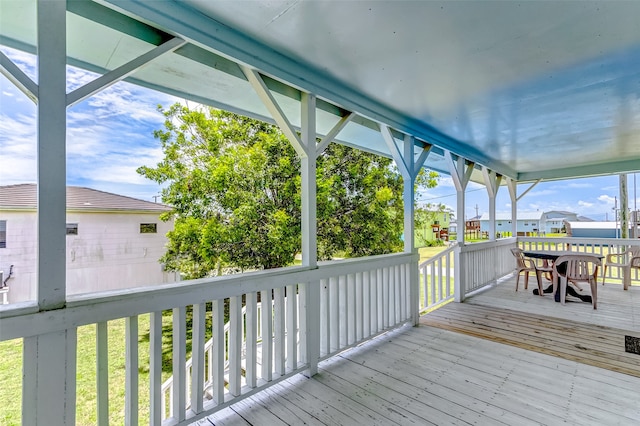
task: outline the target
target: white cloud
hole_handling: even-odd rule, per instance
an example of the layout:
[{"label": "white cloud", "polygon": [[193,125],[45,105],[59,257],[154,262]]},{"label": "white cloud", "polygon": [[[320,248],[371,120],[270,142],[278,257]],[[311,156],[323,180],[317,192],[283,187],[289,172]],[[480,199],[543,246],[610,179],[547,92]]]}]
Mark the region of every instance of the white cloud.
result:
[{"label": "white cloud", "polygon": [[572,183],[568,183],[561,188],[562,189],[568,189],[566,188],[573,189],[584,189],[593,188],[593,184],[588,183],[584,182],[574,182]]},{"label": "white cloud", "polygon": [[590,202],[579,200],[578,202],[578,206],[585,208],[590,208],[594,206],[594,203],[590,203]]},{"label": "white cloud", "polygon": [[527,197],[547,197],[551,195],[554,195],[558,193],[558,191],[550,189],[546,189],[536,190],[534,189],[525,195],[525,199]]},{"label": "white cloud", "polygon": [[605,194],[601,195],[596,198],[603,203],[614,205],[615,201],[615,198]]},{"label": "white cloud", "polygon": [[[178,100],[173,97],[120,81],[67,110],[67,179],[70,184],[90,187],[146,199],[158,192],[158,185],[145,179],[136,173],[136,169],[143,165],[156,165],[163,157],[160,145],[153,137],[153,130],[161,128],[164,118],[156,109],[159,103],[167,107]],[[2,98],[0,105],[0,153],[2,160],[0,171],[0,185],[36,181],[36,106],[4,77],[0,77],[0,91]],[[3,52],[31,78],[36,80],[35,56],[4,47]],[[71,91],[97,78],[98,74],[67,66],[67,92]]]}]

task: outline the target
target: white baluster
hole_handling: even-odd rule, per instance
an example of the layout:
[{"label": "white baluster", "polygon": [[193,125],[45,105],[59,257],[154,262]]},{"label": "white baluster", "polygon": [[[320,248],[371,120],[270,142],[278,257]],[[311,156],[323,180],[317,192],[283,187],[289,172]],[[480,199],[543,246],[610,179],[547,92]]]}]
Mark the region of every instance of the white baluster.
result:
[{"label": "white baluster", "polygon": [[257,296],[255,292],[246,294],[246,319],[245,323],[246,331],[246,355],[245,360],[246,382],[250,388],[256,388],[257,348],[257,308],[256,304],[257,300]]},{"label": "white baluster", "polygon": [[125,412],[125,425],[138,425],[139,400],[138,395],[139,372],[138,367],[138,316],[133,316],[125,318]]},{"label": "white baluster", "polygon": [[192,340],[192,356],[191,379],[191,410],[196,413],[203,412],[203,402],[205,363],[205,325],[206,307],[205,303],[193,304]]},{"label": "white baluster", "polygon": [[186,357],[186,307],[178,307],[173,309],[173,403],[173,417],[180,421],[185,420],[186,398],[186,375],[185,371]]}]

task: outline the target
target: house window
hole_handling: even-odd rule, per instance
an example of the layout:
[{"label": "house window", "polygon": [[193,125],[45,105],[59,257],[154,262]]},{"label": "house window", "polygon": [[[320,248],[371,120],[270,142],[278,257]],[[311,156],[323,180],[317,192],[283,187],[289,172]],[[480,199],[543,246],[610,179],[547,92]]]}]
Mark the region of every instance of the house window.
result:
[{"label": "house window", "polygon": [[6,248],[6,220],[0,220],[0,248]]},{"label": "house window", "polygon": [[155,223],[141,223],[140,226],[140,233],[157,233],[157,224]]},{"label": "house window", "polygon": [[78,224],[76,223],[67,223],[66,226],[66,235],[78,235]]},{"label": "house window", "polygon": [[525,221],[524,226],[528,226],[529,224],[530,223],[526,222]]}]

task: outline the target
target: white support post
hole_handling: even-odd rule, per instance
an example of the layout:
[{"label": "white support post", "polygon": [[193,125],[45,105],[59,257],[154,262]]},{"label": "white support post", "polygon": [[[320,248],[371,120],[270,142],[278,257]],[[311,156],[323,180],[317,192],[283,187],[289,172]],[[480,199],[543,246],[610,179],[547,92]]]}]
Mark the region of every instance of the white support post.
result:
[{"label": "white support post", "polygon": [[445,159],[448,164],[453,182],[457,192],[457,240],[458,244],[463,245],[465,240],[464,238],[465,230],[465,191],[472,174],[474,166],[472,162],[465,166],[465,159],[459,156],[455,162],[449,151],[445,151]]},{"label": "white support post", "polygon": [[[317,267],[317,234],[316,167],[318,151],[316,144],[316,96],[302,92],[301,102],[301,115],[302,119],[301,138],[302,144],[307,155],[301,156],[302,200],[302,266]],[[310,377],[317,373],[317,367],[320,356],[320,286],[318,280],[301,284],[300,290],[301,317],[300,322],[300,350],[305,353],[300,357],[309,366],[305,373]],[[327,145],[347,123],[351,116],[340,121],[325,138]]]},{"label": "white support post", "polygon": [[37,291],[38,303],[41,310],[52,310],[64,307],[66,292],[66,242],[65,238],[66,208],[66,24],[66,2],[55,2],[38,0],[38,66],[39,96],[37,129],[38,133],[37,156],[38,183],[37,187],[38,219],[38,256],[38,287]]},{"label": "white support post", "polygon": [[513,236],[517,236],[517,202],[522,198],[538,184],[543,179],[538,179],[519,196],[517,196],[517,182],[511,179],[507,179],[507,183],[510,195],[512,208],[512,224]]},{"label": "white support post", "polygon": [[513,237],[517,237],[517,205],[518,201],[517,194],[517,182],[512,179],[507,179],[507,185],[511,201],[511,218],[512,224],[511,228]]},{"label": "white support post", "polygon": [[[66,290],[65,233],[66,209],[66,2],[37,0],[37,13],[38,84],[37,145],[37,206],[37,302],[41,312],[65,307]],[[22,406],[23,424],[75,425],[76,379],[76,328],[65,330],[24,339],[23,354],[24,369]],[[36,87],[18,74],[21,85],[33,96]]]},{"label": "white support post", "polygon": [[489,241],[495,241],[497,232],[496,225],[496,198],[501,182],[502,176],[494,172],[483,166],[482,169],[483,176],[489,199],[489,214],[490,218],[489,227]]},{"label": "white support post", "polygon": [[[317,264],[316,170],[317,156],[346,125],[352,118],[353,114],[343,117],[326,136],[318,147],[316,140],[316,95],[301,92],[301,132],[300,137],[266,85],[260,73],[242,65],[242,71],[278,125],[295,149],[301,161],[301,201],[302,265],[315,268]],[[320,354],[320,327],[319,323],[320,313],[320,291],[318,282],[302,283],[301,314],[306,315],[301,321],[300,336],[300,348],[306,352],[302,357],[309,365],[308,375],[317,373],[317,364]],[[280,345],[284,343],[279,341],[281,330],[276,319],[276,344],[275,349],[276,373],[285,374]],[[276,309],[276,318],[283,314]],[[294,355],[289,363],[296,361]],[[276,307],[279,301],[276,296]],[[277,294],[282,290],[275,290]]]},{"label": "white support post", "polygon": [[302,266],[316,267],[317,263],[317,240],[316,199],[316,161],[317,157],[316,150],[316,98],[313,94],[302,93],[301,105],[302,127],[301,142],[304,149],[305,155],[300,155],[301,165],[301,192],[302,251]]},{"label": "white support post", "polygon": [[[402,152],[398,147],[390,130],[386,125],[381,124],[380,129],[382,135],[403,177],[404,233],[404,253],[413,253],[415,249],[414,203],[415,191],[414,187],[416,178],[428,156],[432,145],[425,144],[421,153],[417,160],[414,159],[415,155],[415,138],[409,135],[404,136]],[[417,269],[417,265],[415,265],[408,277],[410,284],[410,308],[412,321],[415,326],[419,321],[419,274]]]},{"label": "white support post", "polygon": [[462,271],[465,269],[463,264],[464,260],[461,254],[461,248],[464,244],[465,222],[464,211],[465,213],[465,191],[472,174],[474,166],[473,161],[466,165],[464,158],[460,157],[455,161],[449,151],[445,151],[445,159],[449,166],[450,171],[457,193],[457,241],[459,246],[454,253],[455,258],[454,289],[454,300],[457,302],[463,302],[465,293],[464,284],[462,280]]},{"label": "white support post", "polygon": [[[61,425],[75,425],[76,399],[75,377],[76,373],[76,350],[77,340],[76,329],[70,329],[23,339],[22,425],[52,424]],[[67,384],[74,384],[69,388],[64,386]],[[64,350],[60,350],[60,346],[64,346]]]}]

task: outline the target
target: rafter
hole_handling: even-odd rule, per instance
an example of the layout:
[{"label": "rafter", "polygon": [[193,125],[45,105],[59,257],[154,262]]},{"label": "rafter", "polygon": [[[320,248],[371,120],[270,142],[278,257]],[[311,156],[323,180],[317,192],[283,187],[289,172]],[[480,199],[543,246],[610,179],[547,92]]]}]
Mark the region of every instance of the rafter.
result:
[{"label": "rafter", "polygon": [[411,177],[411,171],[412,167],[408,164],[406,160],[400,151],[397,145],[389,127],[385,124],[380,124],[380,131],[389,149],[394,160],[395,160],[402,175],[407,177]]},{"label": "rafter", "polygon": [[6,77],[10,81],[22,92],[33,101],[36,103],[38,102],[38,85],[29,77],[9,58],[2,52],[0,50],[0,73]]},{"label": "rafter", "polygon": [[463,157],[457,157],[457,165],[450,151],[445,150],[444,152],[445,160],[448,164],[453,181],[457,191],[464,191],[471,177],[475,163],[470,162],[466,165]]},{"label": "rafter", "polygon": [[483,166],[482,168],[482,172],[484,180],[488,193],[489,197],[496,197],[502,179],[502,175],[498,174],[494,171],[488,169],[487,167]]},{"label": "rafter", "polygon": [[71,106],[76,104],[87,98],[124,79],[152,61],[163,55],[173,51],[186,44],[185,40],[176,37],[144,54],[109,72],[67,94],[67,106]]},{"label": "rafter", "polygon": [[[261,75],[256,71],[248,67],[240,65],[241,68],[248,80],[282,131],[292,144],[297,153],[301,156],[308,156],[309,153],[292,125],[266,85]],[[315,153],[315,146],[314,149],[314,155]]]},{"label": "rafter", "polygon": [[318,144],[316,148],[317,155],[318,154],[322,153],[326,148],[344,128],[356,115],[355,113],[351,112],[350,113],[342,117],[336,124]]}]

